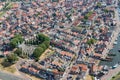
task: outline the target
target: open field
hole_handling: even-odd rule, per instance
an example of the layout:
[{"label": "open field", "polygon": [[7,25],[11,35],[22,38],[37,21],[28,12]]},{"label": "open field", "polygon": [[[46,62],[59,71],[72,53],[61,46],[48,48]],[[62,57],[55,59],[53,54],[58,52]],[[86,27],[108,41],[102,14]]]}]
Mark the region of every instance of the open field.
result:
[{"label": "open field", "polygon": [[40,56],[40,61],[45,59],[46,58],[51,55],[54,54],[54,50],[48,49]]}]

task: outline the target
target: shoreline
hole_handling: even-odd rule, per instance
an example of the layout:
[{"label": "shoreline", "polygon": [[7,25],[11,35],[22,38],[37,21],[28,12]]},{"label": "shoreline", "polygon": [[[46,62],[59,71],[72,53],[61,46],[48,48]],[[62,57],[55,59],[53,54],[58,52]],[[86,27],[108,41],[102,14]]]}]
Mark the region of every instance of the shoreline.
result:
[{"label": "shoreline", "polygon": [[[120,30],[119,26],[120,26],[119,14],[117,9],[114,10],[116,10],[115,13],[115,19],[117,24],[116,25],[115,29],[112,34],[112,38],[110,42],[109,41],[109,45],[107,45],[107,48],[105,53],[105,50],[103,54],[105,54],[106,57],[107,53],[106,52],[109,52],[110,49],[112,49],[112,46],[115,44],[113,44],[115,41],[119,36]],[[110,69],[107,74],[101,77],[101,80],[107,80],[105,79],[110,80],[111,80],[113,76],[118,75],[116,74],[120,72],[120,65],[118,66],[114,69]]]},{"label": "shoreline", "polygon": [[[119,10],[115,11],[115,17],[116,23],[117,23],[113,32],[112,31],[111,41],[109,42],[107,42],[107,46],[106,47],[102,53],[103,57],[105,58],[106,57],[108,52],[113,48],[114,43],[118,37],[120,32],[119,24],[120,23],[118,18],[117,20],[118,17],[119,19],[118,11]],[[115,8],[115,10],[116,10],[116,9]]]}]

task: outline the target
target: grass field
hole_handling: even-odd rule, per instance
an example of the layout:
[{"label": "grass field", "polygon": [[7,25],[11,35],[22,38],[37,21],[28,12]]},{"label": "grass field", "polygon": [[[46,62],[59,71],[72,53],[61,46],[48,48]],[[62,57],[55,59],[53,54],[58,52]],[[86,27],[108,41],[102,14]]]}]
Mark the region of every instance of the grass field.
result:
[{"label": "grass field", "polygon": [[113,76],[111,80],[120,80],[120,72],[115,76]]}]

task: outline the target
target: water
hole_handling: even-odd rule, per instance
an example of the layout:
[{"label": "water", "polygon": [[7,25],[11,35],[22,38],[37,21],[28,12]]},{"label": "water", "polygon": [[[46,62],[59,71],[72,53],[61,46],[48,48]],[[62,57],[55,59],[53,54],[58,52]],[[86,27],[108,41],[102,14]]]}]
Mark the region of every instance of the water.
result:
[{"label": "water", "polygon": [[112,50],[109,51],[114,54],[115,52],[116,56],[113,56],[113,58],[112,62],[101,61],[100,64],[101,65],[113,66],[119,62],[120,62],[120,52],[118,52],[118,49],[120,49],[120,37],[118,37],[117,44],[116,46],[115,44]]}]

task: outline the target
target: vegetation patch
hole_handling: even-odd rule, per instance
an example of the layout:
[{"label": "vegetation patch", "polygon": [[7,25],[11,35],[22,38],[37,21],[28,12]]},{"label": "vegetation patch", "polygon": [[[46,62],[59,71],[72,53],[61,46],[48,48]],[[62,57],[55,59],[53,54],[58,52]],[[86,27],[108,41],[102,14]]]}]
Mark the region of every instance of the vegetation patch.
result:
[{"label": "vegetation patch", "polygon": [[33,55],[33,56],[37,62],[39,59],[39,58],[42,54],[43,53],[45,52],[48,47],[49,49],[50,41],[49,37],[48,37],[43,34],[38,34],[35,38],[34,40],[30,40],[25,42],[25,44],[37,45],[36,46],[38,47],[34,50]]},{"label": "vegetation patch", "polygon": [[91,11],[87,13],[84,17],[85,20],[89,20],[87,19],[94,13]]},{"label": "vegetation patch", "polygon": [[89,45],[91,45],[95,43],[96,41],[96,39],[92,38],[88,40],[87,43]]},{"label": "vegetation patch", "polygon": [[17,47],[18,45],[19,44],[23,42],[24,40],[21,35],[16,35],[11,39],[10,44],[11,48],[13,49]]}]

